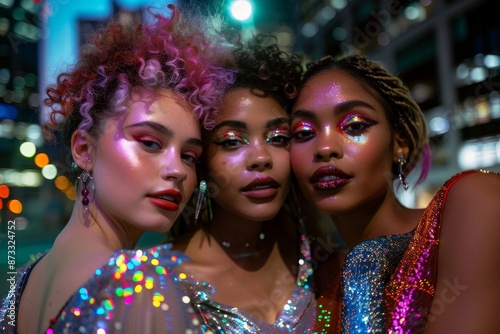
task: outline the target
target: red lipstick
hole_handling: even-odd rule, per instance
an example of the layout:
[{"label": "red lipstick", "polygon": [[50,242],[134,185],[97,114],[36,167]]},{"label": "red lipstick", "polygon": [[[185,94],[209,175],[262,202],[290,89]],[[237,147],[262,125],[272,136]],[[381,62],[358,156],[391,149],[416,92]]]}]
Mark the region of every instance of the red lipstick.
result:
[{"label": "red lipstick", "polygon": [[256,178],[240,190],[248,197],[254,199],[269,199],[274,196],[278,193],[278,189],[280,185],[276,180],[270,177],[264,177],[260,178]]},{"label": "red lipstick", "polygon": [[151,203],[164,210],[171,211],[176,211],[179,209],[179,205],[182,201],[182,196],[180,192],[176,190],[172,189],[166,190],[154,193],[147,196]]},{"label": "red lipstick", "polygon": [[310,179],[310,181],[314,189],[319,190],[332,190],[337,189],[345,185],[350,181],[351,177],[341,170],[332,165],[318,168],[313,174]]}]

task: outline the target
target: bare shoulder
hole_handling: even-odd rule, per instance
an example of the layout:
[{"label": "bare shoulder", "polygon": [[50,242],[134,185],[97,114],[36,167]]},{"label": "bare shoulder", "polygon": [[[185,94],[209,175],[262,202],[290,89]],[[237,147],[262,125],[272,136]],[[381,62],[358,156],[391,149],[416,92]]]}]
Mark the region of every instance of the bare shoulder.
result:
[{"label": "bare shoulder", "polygon": [[[442,223],[438,257],[436,289],[433,305],[428,326],[427,333],[440,333],[444,332],[463,333],[479,332],[484,333],[494,332],[500,325],[497,300],[500,296],[500,287],[497,282],[500,272],[500,176],[493,173],[473,173],[459,179],[449,191],[442,216]],[[462,319],[458,323],[455,319]]]},{"label": "bare shoulder", "polygon": [[449,191],[444,208],[443,215],[441,239],[444,250],[448,247],[459,247],[471,250],[475,248],[485,248],[490,243],[498,244],[498,239],[500,236],[500,175],[492,173],[472,173],[458,180]]},{"label": "bare shoulder", "polygon": [[[472,202],[476,202],[492,197],[490,196],[500,194],[500,174],[492,173],[476,172],[478,173],[472,173],[461,178],[457,181],[449,191],[448,200],[448,204],[453,204],[453,201],[457,199]],[[498,200],[498,197],[491,198]]]}]

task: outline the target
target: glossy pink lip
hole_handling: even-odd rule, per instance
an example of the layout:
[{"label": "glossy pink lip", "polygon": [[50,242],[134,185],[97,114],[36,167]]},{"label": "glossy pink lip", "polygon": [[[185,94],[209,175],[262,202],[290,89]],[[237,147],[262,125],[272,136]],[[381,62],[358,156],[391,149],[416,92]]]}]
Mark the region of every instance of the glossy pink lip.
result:
[{"label": "glossy pink lip", "polygon": [[275,196],[278,192],[280,185],[276,180],[270,177],[265,177],[261,178],[257,178],[255,179],[243,188],[241,190],[245,195],[251,198],[258,199],[268,199]]},{"label": "glossy pink lip", "polygon": [[350,181],[351,177],[341,170],[332,165],[318,168],[313,174],[310,179],[310,181],[314,189],[319,190],[332,190],[337,189],[345,185]]},{"label": "glossy pink lip", "polygon": [[182,196],[180,192],[176,190],[172,189],[166,190],[150,194],[146,197],[155,205],[162,209],[170,211],[176,211],[179,209],[179,205],[182,201]]}]

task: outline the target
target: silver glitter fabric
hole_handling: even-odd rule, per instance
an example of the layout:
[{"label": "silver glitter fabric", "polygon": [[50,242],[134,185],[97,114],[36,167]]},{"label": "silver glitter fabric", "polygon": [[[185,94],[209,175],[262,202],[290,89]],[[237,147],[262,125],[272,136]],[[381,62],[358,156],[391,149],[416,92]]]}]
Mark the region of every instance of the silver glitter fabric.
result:
[{"label": "silver glitter fabric", "polygon": [[315,300],[312,288],[312,272],[310,250],[308,241],[305,236],[301,236],[301,255],[299,261],[299,270],[294,291],[275,323],[271,324],[263,321],[240,309],[217,303],[211,299],[215,293],[215,289],[207,283],[199,282],[183,273],[179,275],[189,291],[195,312],[199,313],[204,322],[203,329],[206,333],[231,334],[240,334],[263,333],[269,334],[278,333],[312,333],[315,321]]},{"label": "silver glitter fabric", "polygon": [[385,333],[384,327],[385,323],[383,304],[384,289],[408,245],[413,233],[386,236],[360,243],[349,252],[344,263],[342,279],[342,333]]}]

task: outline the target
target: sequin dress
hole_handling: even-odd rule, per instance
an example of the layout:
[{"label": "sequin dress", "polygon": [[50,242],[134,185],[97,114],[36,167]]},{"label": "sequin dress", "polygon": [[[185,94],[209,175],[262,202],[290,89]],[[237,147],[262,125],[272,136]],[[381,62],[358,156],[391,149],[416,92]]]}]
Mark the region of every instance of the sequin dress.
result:
[{"label": "sequin dress", "polygon": [[[299,258],[299,270],[294,291],[275,323],[271,324],[260,320],[245,311],[229,306],[220,304],[211,299],[215,292],[215,288],[206,283],[199,282],[192,278],[187,278],[183,281],[191,292],[190,296],[196,312],[200,315],[203,320],[203,330],[206,332],[222,334],[240,334],[263,333],[267,334],[280,333],[311,333],[314,326],[315,318],[315,300],[311,285],[312,281],[312,273],[310,249],[309,243],[306,237],[301,235],[301,255]],[[188,277],[184,274],[181,274],[182,277]]]},{"label": "sequin dress", "polygon": [[[171,245],[167,244],[143,250],[123,250],[115,252],[106,264],[97,269],[87,283],[77,290],[55,318],[51,320],[51,324],[45,333],[181,333],[201,333],[198,317],[194,313],[185,289],[179,282],[174,268],[187,259],[181,252],[173,251]],[[18,285],[22,287],[33,265],[22,273]],[[7,327],[5,333],[16,333],[16,327]],[[9,320],[4,312],[0,321]],[[3,305],[9,305],[10,301],[8,297]],[[18,298],[23,293],[21,288]]]},{"label": "sequin dress", "polygon": [[[423,333],[432,302],[436,283],[438,250],[442,218],[446,197],[453,184],[463,177],[478,171],[466,171],[454,175],[440,188],[424,212],[415,230],[406,234],[385,236],[363,242],[351,249],[345,259],[341,277],[334,278],[329,286],[330,291],[318,299],[318,305],[325,304],[319,310],[319,314],[327,315],[329,320],[319,319],[316,331],[322,333]],[[334,291],[343,291],[340,295]]]}]

